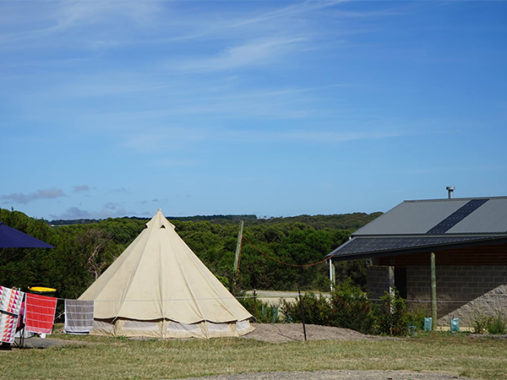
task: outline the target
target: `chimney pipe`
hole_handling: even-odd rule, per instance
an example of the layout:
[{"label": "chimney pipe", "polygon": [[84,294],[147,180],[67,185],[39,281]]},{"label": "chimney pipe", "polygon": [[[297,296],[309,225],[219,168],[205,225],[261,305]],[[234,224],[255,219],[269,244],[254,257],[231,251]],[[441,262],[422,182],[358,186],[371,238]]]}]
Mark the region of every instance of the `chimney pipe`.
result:
[{"label": "chimney pipe", "polygon": [[448,192],[448,199],[452,199],[453,197],[453,193],[455,189],[455,187],[453,186],[447,186],[446,189]]}]

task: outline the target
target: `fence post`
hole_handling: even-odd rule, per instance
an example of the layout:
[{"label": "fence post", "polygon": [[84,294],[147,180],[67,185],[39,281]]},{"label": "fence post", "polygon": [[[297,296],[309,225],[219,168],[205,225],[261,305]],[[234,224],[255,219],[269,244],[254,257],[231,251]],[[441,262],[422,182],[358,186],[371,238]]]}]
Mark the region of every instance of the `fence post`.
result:
[{"label": "fence post", "polygon": [[234,295],[236,295],[236,291],[237,283],[239,268],[239,258],[241,250],[243,234],[244,222],[242,219],[240,222],[240,227],[238,233],[237,244],[235,253],[234,268]]},{"label": "fence post", "polygon": [[432,320],[432,330],[436,330],[437,320],[437,306],[436,283],[436,274],[435,253],[431,251],[430,256],[431,278],[431,298]]},{"label": "fence post", "polygon": [[304,338],[305,343],[307,340],[306,330],[304,314],[303,299],[302,300],[300,289],[298,284],[297,290],[298,290],[301,316],[303,328]]}]

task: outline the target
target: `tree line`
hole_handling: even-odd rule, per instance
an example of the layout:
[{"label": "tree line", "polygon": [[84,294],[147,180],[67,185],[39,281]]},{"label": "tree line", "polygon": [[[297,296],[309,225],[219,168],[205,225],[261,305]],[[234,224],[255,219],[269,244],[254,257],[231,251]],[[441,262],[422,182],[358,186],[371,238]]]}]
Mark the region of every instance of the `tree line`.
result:
[{"label": "tree line", "polygon": [[[274,257],[276,261],[262,254],[248,242],[243,240],[240,269],[237,283],[238,289],[266,289],[293,290],[297,288],[325,291],[329,285],[327,264],[323,263],[312,267],[299,268],[286,265],[281,263],[300,265],[322,260],[326,254],[347,240],[351,232],[372,220],[380,214],[352,213],[354,214],[303,216],[265,219],[249,216],[244,217],[224,215],[205,217],[199,216],[180,219],[169,218],[179,235],[213,273],[227,286],[231,289],[235,281],[233,267],[239,220],[245,219],[244,234],[258,249]],[[54,223],[32,218],[20,212],[0,209],[0,221],[53,245],[55,249],[0,249],[0,285],[24,288],[31,286],[44,286],[56,288],[59,297],[76,298],[112,263],[146,226],[147,219],[127,217],[88,221],[84,223]],[[336,263],[337,280],[351,280],[354,284],[364,287],[366,269],[363,260]]]}]

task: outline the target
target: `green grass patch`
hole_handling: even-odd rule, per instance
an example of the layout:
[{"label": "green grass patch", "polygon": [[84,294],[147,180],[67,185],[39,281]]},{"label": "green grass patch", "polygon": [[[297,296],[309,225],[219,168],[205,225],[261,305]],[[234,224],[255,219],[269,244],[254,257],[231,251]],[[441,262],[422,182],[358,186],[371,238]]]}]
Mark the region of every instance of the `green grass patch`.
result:
[{"label": "green grass patch", "polygon": [[[1,377],[14,379],[25,378],[170,378],[268,371],[305,371],[343,369],[352,370],[392,370],[431,371],[470,376],[474,378],[497,379],[507,378],[507,343],[506,339],[476,338],[462,334],[452,335],[435,333],[413,338],[360,341],[329,341],[295,342],[279,344],[265,343],[247,339],[228,338],[205,340],[136,340],[87,336],[65,337],[71,340],[86,342],[90,344],[39,349],[15,349],[9,352],[0,352]],[[59,334],[54,334],[59,338],[64,338]]]}]

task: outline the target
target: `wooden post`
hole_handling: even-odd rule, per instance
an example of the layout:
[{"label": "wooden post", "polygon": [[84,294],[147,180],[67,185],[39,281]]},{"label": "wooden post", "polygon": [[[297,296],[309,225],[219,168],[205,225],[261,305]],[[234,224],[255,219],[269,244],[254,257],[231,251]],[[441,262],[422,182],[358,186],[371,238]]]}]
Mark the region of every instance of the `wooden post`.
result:
[{"label": "wooden post", "polygon": [[388,266],[388,280],[389,286],[390,306],[390,313],[393,314],[394,312],[394,307],[393,303],[395,294],[395,267],[393,266]]},{"label": "wooden post", "polygon": [[239,258],[241,250],[242,242],[243,229],[244,225],[244,221],[242,219],[240,222],[240,226],[238,234],[237,243],[235,254],[234,267],[234,296],[236,293],[236,289],[237,281],[239,266]]},{"label": "wooden post", "polygon": [[305,343],[307,341],[306,328],[304,314],[303,299],[302,299],[300,290],[299,286],[299,284],[297,288],[299,297],[300,308],[302,323],[303,327],[304,339]]},{"label": "wooden post", "polygon": [[329,270],[330,288],[331,293],[335,284],[335,268],[331,257],[329,260]]},{"label": "wooden post", "polygon": [[436,274],[435,253],[431,251],[430,255],[431,277],[431,298],[432,320],[432,330],[436,330],[437,318],[437,307],[436,284]]}]

